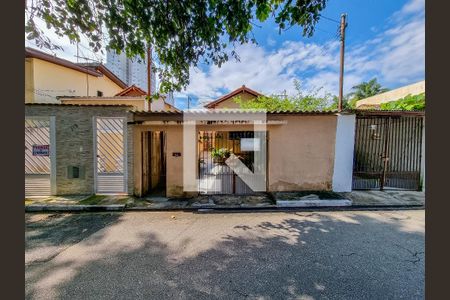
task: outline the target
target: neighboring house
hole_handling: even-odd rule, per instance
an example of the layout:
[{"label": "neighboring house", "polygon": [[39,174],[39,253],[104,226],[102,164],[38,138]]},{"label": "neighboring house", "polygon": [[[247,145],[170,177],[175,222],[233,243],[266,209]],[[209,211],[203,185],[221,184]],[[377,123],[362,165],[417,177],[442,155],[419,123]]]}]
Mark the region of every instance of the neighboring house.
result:
[{"label": "neighboring house", "polygon": [[374,96],[359,100],[356,103],[356,109],[378,109],[380,106],[380,104],[395,101],[403,98],[408,95],[415,95],[420,94],[425,92],[425,80],[409,85],[405,86],[383,93]]},{"label": "neighboring house", "polygon": [[[149,106],[146,97],[147,93],[142,89],[134,85],[126,88],[111,97],[82,96],[58,97],[62,104],[87,105],[125,105],[132,106],[133,110],[142,111],[149,111]],[[178,109],[165,101],[166,96],[162,96],[158,99],[152,100],[151,107],[151,111],[167,111],[178,112]]]},{"label": "neighboring house", "polygon": [[108,97],[113,96],[128,86],[102,64],[78,64],[46,53],[32,48],[26,47],[25,52],[25,103],[59,103],[57,98],[63,96],[104,96]]},{"label": "neighboring house", "polygon": [[236,98],[240,97],[240,99],[244,101],[253,99],[263,95],[243,85],[243,86],[203,106],[206,108],[211,109],[235,108],[240,108],[239,104],[235,102]]}]

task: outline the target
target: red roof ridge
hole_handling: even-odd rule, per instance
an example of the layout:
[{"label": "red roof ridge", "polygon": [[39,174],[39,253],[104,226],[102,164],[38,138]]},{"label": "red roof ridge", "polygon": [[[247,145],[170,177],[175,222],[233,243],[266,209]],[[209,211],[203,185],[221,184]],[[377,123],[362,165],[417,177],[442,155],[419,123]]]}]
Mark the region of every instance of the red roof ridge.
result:
[{"label": "red roof ridge", "polygon": [[114,95],[117,96],[125,96],[131,92],[132,91],[136,91],[139,95],[143,96],[147,94],[146,92],[134,84],[128,87],[116,94]]},{"label": "red roof ridge", "polygon": [[213,108],[218,104],[235,96],[241,93],[242,93],[246,92],[255,96],[255,97],[262,96],[264,95],[254,90],[249,88],[244,85],[241,86],[241,87],[209,103],[203,106],[206,108]]}]

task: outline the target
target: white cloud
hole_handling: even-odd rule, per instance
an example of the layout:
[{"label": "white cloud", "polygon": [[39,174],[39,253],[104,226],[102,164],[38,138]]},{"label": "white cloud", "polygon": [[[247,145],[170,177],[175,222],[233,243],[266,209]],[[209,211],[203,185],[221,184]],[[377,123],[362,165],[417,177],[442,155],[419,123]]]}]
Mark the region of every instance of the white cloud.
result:
[{"label": "white cloud", "polygon": [[404,5],[400,12],[400,14],[407,14],[419,12],[424,12],[425,8],[425,0],[411,0],[411,1]]},{"label": "white cloud", "polygon": [[[210,65],[205,71],[200,70],[192,71],[190,84],[187,88],[185,93],[197,96],[204,102],[212,100],[222,95],[224,91],[229,91],[237,88],[244,84],[265,94],[279,93],[285,90],[291,94],[294,90],[293,80],[296,78],[302,81],[302,86],[308,90],[312,90],[323,87],[322,92],[338,93],[339,66],[339,45],[338,41],[322,44],[287,41],[277,50],[269,51],[260,46],[248,45],[241,46],[236,49],[240,56],[240,63],[232,60],[219,67]],[[424,55],[425,51],[424,4],[424,0],[412,0],[406,4],[387,21],[388,29],[362,44],[351,46],[347,48],[345,60],[345,69],[344,92],[349,92],[352,86],[376,76],[382,84],[391,88],[423,79],[424,75],[425,63]]]},{"label": "white cloud", "polygon": [[267,38],[267,44],[270,46],[275,46],[276,44],[276,40],[274,39],[270,36]]},{"label": "white cloud", "polygon": [[240,57],[240,61],[231,60],[225,64],[220,68],[216,66],[211,66],[205,71],[197,69],[191,68],[190,84],[187,89],[186,92],[202,99],[205,98],[211,100],[221,95],[223,90],[232,90],[244,85],[266,94],[279,93],[285,91],[291,92],[295,89],[293,83],[294,79],[305,79],[305,86],[312,88],[314,87],[306,82],[307,76],[298,76],[299,72],[305,72],[313,70],[320,71],[330,68],[334,68],[339,60],[336,51],[338,45],[335,43],[331,43],[324,46],[313,44],[306,44],[302,42],[296,42],[288,41],[283,44],[280,49],[273,51],[267,51],[263,48],[259,46],[250,44],[240,46],[236,49]]}]

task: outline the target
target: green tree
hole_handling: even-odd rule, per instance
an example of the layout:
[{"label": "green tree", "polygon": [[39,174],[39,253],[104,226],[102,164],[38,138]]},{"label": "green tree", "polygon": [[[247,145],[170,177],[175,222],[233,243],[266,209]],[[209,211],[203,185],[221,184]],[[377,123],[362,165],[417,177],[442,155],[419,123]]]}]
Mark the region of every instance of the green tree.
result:
[{"label": "green tree", "polygon": [[363,82],[357,85],[352,87],[352,92],[348,94],[352,101],[355,101],[369,97],[388,91],[390,89],[384,88],[378,83],[376,78],[373,78],[367,82]]},{"label": "green tree", "polygon": [[[342,107],[344,110],[349,109],[354,109],[356,105],[356,100],[352,99],[347,95],[344,95],[343,99],[343,103]],[[337,96],[333,96],[332,103],[330,107],[328,107],[332,110],[336,110],[338,109],[338,105],[339,97]]]},{"label": "green tree", "polygon": [[[150,44],[160,63],[158,70],[161,81],[161,92],[183,89],[189,82],[189,68],[201,62],[213,63],[219,66],[228,60],[229,56],[239,59],[238,53],[234,50],[236,45],[251,42],[256,43],[252,31],[255,21],[263,22],[272,16],[280,32],[295,25],[302,27],[302,36],[312,36],[315,24],[320,20],[320,13],[325,7],[327,0],[305,0],[301,1],[281,0],[247,0],[239,1],[227,0],[223,1],[217,0],[133,0],[35,0],[25,6],[27,39],[32,40],[40,47],[52,48],[59,47],[46,37],[43,30],[38,25],[37,19],[43,20],[48,28],[60,36],[66,36],[73,42],[79,42],[82,36],[86,37],[94,51],[98,51],[104,46],[118,52],[125,51],[130,58],[138,55],[143,59]],[[228,45],[233,45],[233,50],[226,49]]]}]

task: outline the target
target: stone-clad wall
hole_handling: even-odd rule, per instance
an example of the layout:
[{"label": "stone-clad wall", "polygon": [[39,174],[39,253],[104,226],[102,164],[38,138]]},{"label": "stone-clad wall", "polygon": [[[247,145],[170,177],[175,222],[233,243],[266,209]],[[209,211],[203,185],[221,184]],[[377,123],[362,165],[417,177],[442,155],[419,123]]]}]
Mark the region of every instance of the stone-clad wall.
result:
[{"label": "stone-clad wall", "polygon": [[[106,117],[127,117],[127,121],[131,120],[131,115],[127,111],[131,108],[124,106],[82,106],[60,105],[43,105],[30,104],[25,106],[25,116],[28,117],[36,116],[55,117],[56,163],[56,195],[83,194],[92,194],[95,192],[94,183],[95,170],[94,169],[94,126],[93,116]],[[132,138],[127,138],[127,159],[128,191],[133,192],[133,169],[132,165],[133,159],[133,147]],[[79,166],[84,167],[85,173],[83,178],[69,179],[67,175],[68,170],[68,166]],[[127,125],[127,137],[133,137],[133,129],[132,125]]]}]

